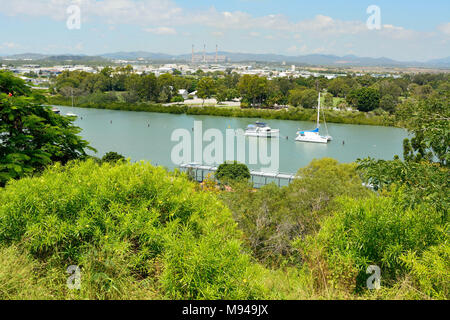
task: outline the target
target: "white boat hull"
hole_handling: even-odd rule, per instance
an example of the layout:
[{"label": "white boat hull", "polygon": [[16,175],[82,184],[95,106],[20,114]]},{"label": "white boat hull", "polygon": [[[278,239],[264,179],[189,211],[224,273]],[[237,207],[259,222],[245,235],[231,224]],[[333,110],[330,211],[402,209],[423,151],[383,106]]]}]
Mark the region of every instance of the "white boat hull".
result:
[{"label": "white boat hull", "polygon": [[301,142],[312,143],[316,143],[327,144],[330,140],[326,137],[319,137],[315,138],[309,137],[298,137],[297,136],[296,141]]},{"label": "white boat hull", "polygon": [[296,141],[302,142],[313,143],[319,143],[326,144],[330,141],[332,141],[332,137],[330,136],[322,136],[317,132],[299,132],[296,138]]},{"label": "white boat hull", "polygon": [[279,137],[279,130],[265,131],[248,131],[248,129],[245,133],[245,136],[257,137],[270,138],[275,138]]}]

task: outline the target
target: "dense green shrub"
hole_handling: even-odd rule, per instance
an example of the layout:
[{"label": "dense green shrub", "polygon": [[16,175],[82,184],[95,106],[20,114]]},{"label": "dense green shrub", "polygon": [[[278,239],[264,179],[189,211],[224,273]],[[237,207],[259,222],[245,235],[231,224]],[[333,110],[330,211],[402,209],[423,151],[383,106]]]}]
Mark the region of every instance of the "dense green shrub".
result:
[{"label": "dense green shrub", "polygon": [[[249,256],[243,253],[239,240],[239,233],[229,211],[211,194],[194,191],[194,185],[183,176],[168,174],[164,169],[145,164],[104,164],[99,166],[93,160],[82,163],[70,163],[64,167],[56,165],[47,170],[41,177],[24,179],[13,182],[0,192],[0,243],[2,247],[16,245],[26,254],[30,255],[36,263],[45,263],[45,270],[57,270],[63,276],[68,265],[80,265],[82,272],[82,289],[74,298],[106,299],[139,296],[157,296],[164,298],[189,299],[244,299],[260,297],[260,290],[248,274],[252,267]],[[61,289],[60,299],[74,294]]]},{"label": "dense green shrub", "polygon": [[223,183],[226,183],[232,181],[246,181],[251,177],[249,168],[244,164],[239,163],[236,161],[232,162],[226,162],[220,165],[217,170],[215,175],[217,179]]},{"label": "dense green shrub", "polygon": [[[448,233],[445,231],[448,225],[448,221],[443,222],[441,214],[425,205],[418,205],[413,209],[405,207],[404,198],[400,190],[387,197],[373,196],[368,199],[359,201],[348,198],[343,198],[339,200],[341,208],[324,222],[321,229],[317,235],[308,237],[305,242],[297,241],[295,245],[300,251],[312,270],[316,272],[318,281],[322,281],[322,286],[330,285],[351,292],[365,288],[367,276],[366,270],[369,265],[375,265],[380,266],[383,286],[390,287],[412,270],[413,274],[417,274],[416,269],[420,269],[419,264],[413,265],[405,263],[405,257],[413,253],[426,261],[431,262],[424,252],[433,246],[441,245],[447,246]],[[427,278],[439,278],[441,272],[439,268],[427,268]]]},{"label": "dense green shrub", "polygon": [[410,253],[402,258],[410,269],[410,275],[415,286],[425,295],[435,299],[449,299],[450,295],[450,246],[447,242],[442,244],[431,247],[423,252],[422,256],[417,257],[416,253]]},{"label": "dense green shrub", "polygon": [[122,155],[115,152],[108,152],[102,157],[101,161],[106,162],[115,162],[124,161],[125,159],[126,158]]},{"label": "dense green shrub", "polygon": [[330,213],[333,208],[333,201],[337,196],[346,195],[358,198],[366,196],[370,192],[364,188],[353,164],[339,164],[336,160],[330,159],[315,160],[307,167],[299,170],[297,175],[299,178],[286,187],[280,188],[273,184],[264,187],[259,190],[254,190],[246,184],[233,184],[233,192],[225,193],[221,195],[225,202],[231,209],[235,219],[244,233],[247,244],[257,259],[271,266],[277,266],[284,261],[294,261],[291,243],[295,238],[304,237],[309,234],[313,234],[319,230],[319,224],[322,218]]}]

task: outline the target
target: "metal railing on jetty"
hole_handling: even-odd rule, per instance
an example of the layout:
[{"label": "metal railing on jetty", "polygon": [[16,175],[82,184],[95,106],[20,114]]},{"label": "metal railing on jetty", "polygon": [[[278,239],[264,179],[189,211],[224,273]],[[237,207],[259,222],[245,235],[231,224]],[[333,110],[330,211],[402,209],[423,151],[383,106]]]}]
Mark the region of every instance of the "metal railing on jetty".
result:
[{"label": "metal railing on jetty", "polygon": [[[255,171],[250,171],[251,177],[251,181],[256,189],[271,183],[276,183],[279,187],[289,185],[293,180],[297,178],[296,176],[291,174],[277,173],[271,173]],[[210,175],[214,175],[218,168],[216,167],[206,166],[195,164],[181,164],[180,167],[181,171],[188,173],[192,178],[201,183]]]}]

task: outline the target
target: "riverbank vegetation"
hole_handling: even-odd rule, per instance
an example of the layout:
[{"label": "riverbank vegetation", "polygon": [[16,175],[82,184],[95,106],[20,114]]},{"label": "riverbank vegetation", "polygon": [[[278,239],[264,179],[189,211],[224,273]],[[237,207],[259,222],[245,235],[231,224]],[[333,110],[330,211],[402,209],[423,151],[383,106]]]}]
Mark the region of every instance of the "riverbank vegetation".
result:
[{"label": "riverbank vegetation", "polygon": [[[116,153],[111,153],[101,161],[84,156],[89,144],[81,140],[71,118],[53,114],[50,108],[38,106],[41,98],[6,87],[0,97],[0,171],[6,185],[0,188],[0,299],[331,299],[450,299],[449,192],[449,91],[418,101],[410,100],[397,111],[397,118],[414,137],[404,142],[404,160],[362,159],[353,164],[340,164],[332,159],[315,160],[308,166],[299,170],[297,179],[287,187],[268,185],[256,191],[245,179],[249,177],[244,167],[224,165],[221,170],[227,181],[227,188],[216,188],[211,180],[205,186],[191,181],[187,175],[143,162],[132,164]],[[81,274],[81,288],[72,290],[67,286],[68,266],[79,266]],[[381,289],[368,290],[368,266],[377,266],[381,273]],[[12,169],[20,175],[9,175]]]},{"label": "riverbank vegetation", "polygon": [[[160,104],[144,103],[131,104],[116,102],[110,102],[106,99],[102,102],[91,102],[76,104],[76,107],[87,108],[117,110],[147,112],[178,114],[218,116],[224,117],[249,118],[301,121],[316,121],[317,117],[317,113],[314,109],[292,108],[284,108],[280,110],[268,109],[225,107],[213,107],[209,106],[201,107],[196,107],[181,105],[171,105],[165,106]],[[336,123],[366,125],[391,126],[396,125],[394,116],[385,114],[366,113],[347,111],[324,110],[326,121],[330,123]],[[52,105],[71,106],[72,104],[71,98],[65,98],[60,96],[48,97],[48,103]]]}]

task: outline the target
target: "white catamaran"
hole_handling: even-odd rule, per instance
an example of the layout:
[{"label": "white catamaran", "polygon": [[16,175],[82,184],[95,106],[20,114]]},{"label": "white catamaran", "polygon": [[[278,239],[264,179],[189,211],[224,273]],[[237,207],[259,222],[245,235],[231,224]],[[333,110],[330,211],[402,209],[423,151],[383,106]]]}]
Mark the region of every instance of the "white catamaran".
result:
[{"label": "white catamaran", "polygon": [[318,107],[317,110],[317,128],[311,131],[301,131],[297,132],[297,136],[296,141],[302,142],[317,143],[321,143],[326,144],[333,139],[332,137],[328,135],[328,130],[325,121],[326,132],[327,130],[327,136],[321,136],[319,132],[320,124],[320,115],[321,99],[320,101],[321,95],[319,91]]}]

